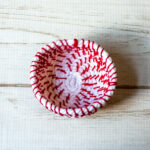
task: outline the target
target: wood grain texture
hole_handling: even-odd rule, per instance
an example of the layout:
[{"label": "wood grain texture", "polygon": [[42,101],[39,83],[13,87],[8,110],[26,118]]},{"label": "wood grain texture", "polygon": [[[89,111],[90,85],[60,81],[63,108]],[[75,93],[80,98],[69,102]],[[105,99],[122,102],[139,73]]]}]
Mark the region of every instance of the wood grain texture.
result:
[{"label": "wood grain texture", "polygon": [[[71,149],[76,150],[149,150],[150,144],[150,103],[149,99],[150,95],[150,20],[150,1],[148,0],[94,0],[42,0],[23,1],[17,0],[13,1],[9,0],[4,1],[0,0],[0,150],[4,150],[8,149],[13,150],[25,150],[29,149],[44,150],[50,149],[55,150]],[[118,80],[118,88],[115,93],[110,102],[106,107],[95,114],[91,116],[79,119],[68,119],[57,116],[45,109],[34,97],[31,89],[29,86],[29,71],[30,63],[34,55],[43,45],[55,40],[64,39],[80,38],[89,39],[103,45],[113,59],[117,67],[119,79]]]},{"label": "wood grain texture", "polygon": [[103,45],[103,46],[110,54],[114,60],[118,69],[119,80],[118,85],[123,86],[150,86],[150,46],[150,10],[149,8],[150,4],[149,0],[143,0],[142,2],[139,0],[132,1],[128,0],[119,0],[115,1],[111,0],[104,0],[100,1],[96,0],[92,1],[67,0],[63,1],[41,0],[29,2],[24,2],[17,0],[14,2],[10,1],[0,2],[0,57],[1,61],[0,68],[0,84],[12,84],[19,83],[27,84],[29,83],[28,76],[30,62],[35,53],[42,45],[54,40],[62,39],[83,38],[93,40]]},{"label": "wood grain texture", "polygon": [[121,150],[133,149],[136,150],[148,150],[150,145],[150,117],[149,119],[150,111],[150,103],[149,98],[150,94],[150,90],[134,90],[136,89],[125,90],[121,89],[116,91],[115,95],[112,98],[110,103],[104,108],[100,110],[95,114],[91,116],[78,119],[70,119],[58,116],[47,110],[33,97],[32,90],[29,88],[18,88],[20,87],[10,88],[6,87],[4,88],[0,88],[0,95],[1,99],[0,104],[0,115],[1,113],[0,122],[0,150],[11,149],[50,149],[54,150],[59,149],[75,149],[73,150],[79,149],[86,150],[99,149],[110,150],[108,149]]}]

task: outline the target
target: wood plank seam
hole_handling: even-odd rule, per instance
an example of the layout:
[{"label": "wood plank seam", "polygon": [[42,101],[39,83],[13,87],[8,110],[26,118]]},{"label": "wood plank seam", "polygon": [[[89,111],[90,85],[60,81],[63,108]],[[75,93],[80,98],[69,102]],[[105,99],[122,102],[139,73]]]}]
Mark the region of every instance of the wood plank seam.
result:
[{"label": "wood plank seam", "polygon": [[[115,89],[150,89],[150,86],[137,86],[123,85],[119,85],[115,87],[117,88]],[[30,84],[0,84],[0,87],[31,87]]]}]

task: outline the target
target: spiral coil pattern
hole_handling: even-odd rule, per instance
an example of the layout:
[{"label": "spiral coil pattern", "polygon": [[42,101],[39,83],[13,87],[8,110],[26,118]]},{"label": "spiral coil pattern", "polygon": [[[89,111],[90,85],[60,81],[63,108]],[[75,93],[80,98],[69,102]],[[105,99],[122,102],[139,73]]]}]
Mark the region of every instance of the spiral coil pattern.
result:
[{"label": "spiral coil pattern", "polygon": [[40,102],[43,105],[48,109],[62,116],[73,117],[80,117],[91,114],[97,111],[98,108],[103,107],[113,93],[116,85],[117,79],[116,69],[114,64],[112,60],[106,51],[99,45],[95,43],[90,41],[80,40],[75,39],[73,40],[60,40],[56,42],[53,42],[47,45],[37,52],[31,65],[30,74],[30,78],[33,91],[36,97]]}]

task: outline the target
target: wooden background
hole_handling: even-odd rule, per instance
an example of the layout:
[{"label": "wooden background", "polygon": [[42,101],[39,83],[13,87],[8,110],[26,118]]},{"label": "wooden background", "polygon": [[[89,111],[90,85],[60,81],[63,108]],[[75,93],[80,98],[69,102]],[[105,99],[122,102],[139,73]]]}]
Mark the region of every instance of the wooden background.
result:
[{"label": "wooden background", "polygon": [[[4,1],[0,0],[0,150],[45,150],[49,149],[54,150],[108,150],[149,150],[150,144],[150,0],[33,0],[29,1],[17,0],[13,1],[9,0]],[[43,107],[39,103],[35,98],[29,85],[29,68],[31,60],[38,49],[45,44],[51,41],[65,38],[67,39],[78,38],[83,38],[93,40],[101,44],[109,52],[117,67],[119,79],[117,89],[109,104],[103,109],[91,116],[79,119],[70,119],[59,117],[50,112]]]}]

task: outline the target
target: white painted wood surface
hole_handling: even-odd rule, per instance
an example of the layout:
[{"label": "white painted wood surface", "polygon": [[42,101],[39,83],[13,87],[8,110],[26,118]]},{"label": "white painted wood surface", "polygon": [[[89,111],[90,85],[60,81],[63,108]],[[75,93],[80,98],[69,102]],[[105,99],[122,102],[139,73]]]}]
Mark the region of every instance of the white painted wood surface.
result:
[{"label": "white painted wood surface", "polygon": [[[108,150],[149,150],[150,144],[150,99],[149,101],[150,93],[150,38],[150,1],[148,0],[94,0],[54,0],[41,0],[23,1],[17,0],[13,1],[9,0],[4,1],[0,0],[0,150],[4,150],[8,149],[12,150],[41,149],[45,150],[50,149],[58,150],[56,149],[93,150],[97,149]],[[29,86],[29,68],[31,60],[38,49],[45,44],[53,40],[63,39],[82,38],[93,40],[101,44],[111,55],[118,69],[118,88],[110,102],[106,107],[90,117],[79,119],[70,119],[59,117],[50,112],[40,105],[35,99]]]},{"label": "white painted wood surface", "polygon": [[67,0],[63,1],[41,0],[29,2],[25,1],[16,0],[14,1],[1,1],[0,6],[0,56],[1,60],[0,75],[0,83],[6,83],[11,84],[20,83],[29,84],[28,75],[27,74],[31,60],[36,51],[43,45],[53,40],[63,39],[81,38],[90,39],[102,44],[105,49],[111,54],[118,68],[119,78],[119,85],[142,86],[150,86],[150,64],[150,41],[150,4],[149,0],[142,0],[144,1],[137,0],[133,1],[129,0],[119,0],[115,1],[111,0],[106,0],[100,1],[96,0],[92,1],[88,0],[72,0],[74,1]]},{"label": "white painted wood surface", "polygon": [[0,95],[1,99],[0,104],[1,107],[0,112],[1,116],[0,123],[0,141],[1,149],[38,149],[36,150],[45,149],[75,149],[73,150],[80,149],[85,150],[89,149],[93,150],[98,149],[110,150],[109,149],[119,150],[121,149],[125,150],[127,149],[136,150],[148,150],[150,145],[150,103],[149,98],[150,94],[150,90],[133,89],[127,90],[117,90],[110,103],[104,109],[100,110],[95,114],[91,116],[79,119],[70,119],[57,116],[44,108],[38,101],[34,99],[31,88],[23,88],[15,87],[10,88],[6,87],[4,88],[0,88]]}]

